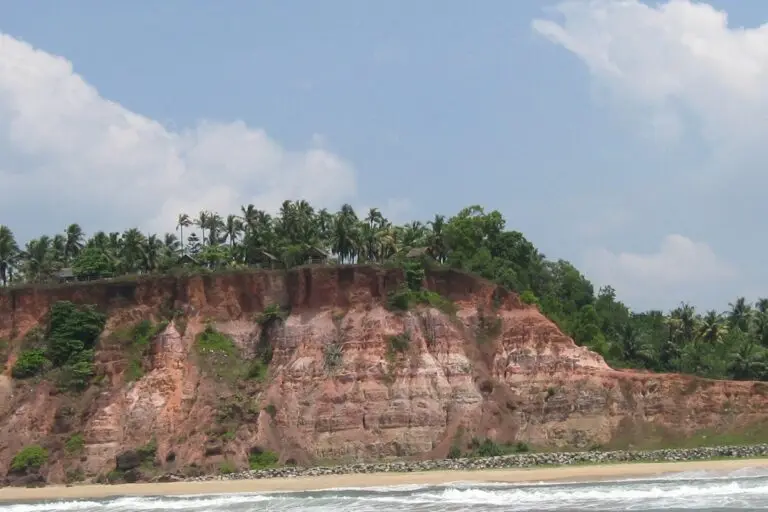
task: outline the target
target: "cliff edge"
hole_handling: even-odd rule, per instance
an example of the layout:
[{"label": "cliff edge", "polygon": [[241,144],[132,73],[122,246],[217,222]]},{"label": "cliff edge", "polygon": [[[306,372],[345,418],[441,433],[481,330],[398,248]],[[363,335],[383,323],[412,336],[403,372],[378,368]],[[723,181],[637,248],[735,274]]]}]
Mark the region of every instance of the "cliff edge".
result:
[{"label": "cliff edge", "polygon": [[[0,476],[13,473],[10,462],[25,446],[40,445],[49,455],[35,478],[54,483],[107,476],[123,458],[157,471],[211,471],[246,467],[254,457],[273,452],[283,464],[406,457],[417,458],[445,457],[451,449],[465,449],[472,438],[524,443],[540,449],[643,446],[654,439],[682,438],[695,433],[736,431],[763,422],[768,415],[768,385],[762,383],[713,381],[689,377],[612,370],[599,355],[576,345],[534,307],[522,304],[516,295],[476,277],[453,270],[428,270],[424,283],[426,300],[398,309],[387,303],[406,280],[401,270],[366,266],[318,266],[289,270],[121,280],[0,291],[0,347],[0,363],[6,362],[0,380]],[[34,330],[44,332],[50,307],[59,301],[95,305],[107,318],[95,348],[94,377],[86,389],[75,392],[60,389],[53,371],[27,379],[12,379],[12,369]],[[149,326],[145,346],[136,344],[137,325]]]}]

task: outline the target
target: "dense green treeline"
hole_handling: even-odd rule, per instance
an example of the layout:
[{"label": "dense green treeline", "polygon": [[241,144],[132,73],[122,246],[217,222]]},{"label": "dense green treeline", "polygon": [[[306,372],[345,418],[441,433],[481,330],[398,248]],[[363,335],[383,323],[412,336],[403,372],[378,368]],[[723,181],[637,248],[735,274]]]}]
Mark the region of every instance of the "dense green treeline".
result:
[{"label": "dense green treeline", "polygon": [[164,273],[179,265],[181,255],[207,269],[234,268],[256,264],[289,267],[302,264],[327,252],[337,263],[388,263],[400,261],[410,249],[425,249],[437,263],[474,272],[520,293],[523,300],[536,305],[579,343],[602,353],[612,365],[661,371],[684,372],[715,378],[768,379],[768,299],[760,299],[753,305],[738,297],[726,312],[697,312],[693,306],[685,303],[671,311],[632,312],[618,300],[612,287],[597,289],[568,261],[547,259],[520,232],[507,230],[503,216],[497,211],[486,212],[481,206],[469,206],[450,218],[438,214],[429,223],[413,222],[400,226],[391,224],[375,207],[362,218],[347,204],[337,212],[315,209],[305,201],[286,201],[275,216],[248,205],[236,214],[225,216],[203,211],[194,219],[185,214],[179,215],[175,233],[145,235],[135,227],[122,233],[96,233],[88,239],[78,224],[70,225],[64,233],[31,240],[19,248],[9,227],[0,225],[0,281],[3,285],[44,282],[62,268],[71,268],[77,276],[102,277],[131,273]]}]

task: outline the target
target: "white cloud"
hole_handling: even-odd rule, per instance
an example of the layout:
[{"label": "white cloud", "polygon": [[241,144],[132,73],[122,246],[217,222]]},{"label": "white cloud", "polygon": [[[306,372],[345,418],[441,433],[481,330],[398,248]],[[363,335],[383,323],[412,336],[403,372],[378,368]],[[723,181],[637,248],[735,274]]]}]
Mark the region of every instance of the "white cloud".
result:
[{"label": "white cloud", "polygon": [[[647,253],[612,252],[606,249],[601,249],[589,252],[586,257],[585,272],[600,285],[613,285],[631,303],[653,305],[653,300],[662,297],[669,297],[673,304],[683,298],[682,293],[699,287],[716,285],[724,280],[733,278],[737,275],[736,270],[727,263],[719,259],[711,248],[705,243],[696,242],[679,234],[665,236],[657,252]],[[661,307],[657,302],[654,307]]]},{"label": "white cloud", "polygon": [[644,107],[650,126],[675,136],[686,126],[716,145],[715,151],[729,151],[751,145],[762,145],[761,136],[752,129],[768,123],[768,25],[751,28],[729,28],[727,14],[705,3],[677,0],[650,6],[635,0],[592,0],[563,2],[553,9],[561,20],[534,19],[532,26],[535,31],[572,52],[584,62],[599,85],[628,107],[627,100],[631,100],[634,107]]},{"label": "white cloud", "polygon": [[[632,297],[669,304],[686,297],[698,302],[725,303],[731,295],[768,286],[768,272],[755,256],[768,250],[764,241],[752,234],[760,231],[768,209],[760,191],[768,188],[768,146],[763,139],[768,127],[768,24],[750,27],[730,27],[727,13],[703,2],[684,0],[645,3],[637,0],[585,0],[563,2],[551,9],[546,17],[532,21],[533,31],[572,53],[588,68],[598,104],[610,107],[638,138],[655,138],[668,144],[648,159],[658,163],[630,189],[605,192],[631,208],[632,225],[623,226],[625,244],[631,237],[649,240],[670,232],[696,232],[700,242],[668,236],[657,254],[594,252],[589,259],[591,274],[616,287],[621,297]],[[713,250],[738,262],[741,283],[715,256]],[[616,235],[606,246],[622,247]]]},{"label": "white cloud", "polygon": [[193,214],[204,208],[225,213],[236,212],[242,204],[253,203],[262,209],[275,210],[284,199],[306,199],[316,205],[335,208],[356,195],[355,173],[350,164],[324,148],[322,136],[314,136],[306,150],[288,150],[260,129],[254,129],[241,122],[224,123],[202,122],[190,129],[173,130],[106,99],[74,72],[71,62],[37,49],[9,36],[0,34],[0,186],[2,190],[0,221],[16,229],[20,239],[62,229],[70,222],[80,222],[86,230],[117,229],[133,226],[155,230],[173,229],[176,214],[183,211]]}]

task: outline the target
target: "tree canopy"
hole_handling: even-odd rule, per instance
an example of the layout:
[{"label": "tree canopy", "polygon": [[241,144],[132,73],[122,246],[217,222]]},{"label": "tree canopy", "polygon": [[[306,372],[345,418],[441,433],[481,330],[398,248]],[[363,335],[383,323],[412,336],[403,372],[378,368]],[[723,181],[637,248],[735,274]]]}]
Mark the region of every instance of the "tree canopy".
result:
[{"label": "tree canopy", "polygon": [[71,268],[75,275],[89,278],[134,273],[164,273],[176,267],[184,255],[209,269],[234,268],[263,263],[267,254],[283,268],[303,264],[319,252],[327,252],[336,263],[381,263],[395,261],[413,248],[425,249],[439,264],[470,271],[519,293],[523,301],[535,304],[577,342],[602,354],[612,366],[687,373],[716,378],[768,380],[768,299],[760,299],[754,304],[737,297],[726,312],[711,311],[699,312],[687,302],[670,311],[633,312],[617,298],[615,290],[609,286],[597,289],[568,261],[547,259],[521,232],[508,230],[502,214],[474,205],[463,209],[451,218],[439,214],[426,223],[417,221],[398,226],[392,223],[373,207],[361,218],[348,203],[335,212],[313,208],[307,201],[285,201],[276,216],[248,204],[241,211],[224,217],[214,212],[202,211],[195,217],[182,213],[176,218],[176,233],[146,234],[133,227],[121,233],[96,232],[88,239],[78,224],[70,224],[63,233],[32,239],[20,248],[10,228],[0,224],[0,281],[2,285],[45,282],[63,268]]}]

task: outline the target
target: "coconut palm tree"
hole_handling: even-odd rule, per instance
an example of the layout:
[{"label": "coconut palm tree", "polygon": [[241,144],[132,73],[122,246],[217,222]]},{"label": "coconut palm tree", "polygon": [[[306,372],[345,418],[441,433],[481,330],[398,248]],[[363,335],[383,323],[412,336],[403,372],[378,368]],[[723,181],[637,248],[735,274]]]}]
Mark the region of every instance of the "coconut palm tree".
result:
[{"label": "coconut palm tree", "polygon": [[339,258],[340,263],[349,263],[353,261],[357,258],[359,251],[359,235],[358,228],[359,221],[351,205],[345,203],[335,217],[331,246],[333,251]]},{"label": "coconut palm tree", "polygon": [[441,215],[435,215],[434,219],[428,222],[429,230],[430,230],[426,237],[427,241],[427,245],[433,257],[439,262],[444,263],[447,257],[446,243],[444,231],[445,223],[445,216]]},{"label": "coconut palm tree", "polygon": [[748,303],[744,297],[740,297],[733,303],[729,303],[730,311],[728,314],[728,322],[730,328],[739,328],[744,332],[748,332],[751,319],[753,313],[751,304]]},{"label": "coconut palm tree", "polygon": [[243,231],[243,224],[242,220],[235,215],[231,214],[227,216],[225,223],[225,238],[229,243],[230,249],[233,249],[241,232]]},{"label": "coconut palm tree", "polygon": [[132,228],[125,231],[122,237],[122,241],[120,249],[120,261],[125,272],[129,273],[139,271],[146,260],[145,250],[146,246],[146,237],[136,228]]},{"label": "coconut palm tree", "polygon": [[37,239],[30,240],[26,245],[23,253],[24,269],[24,273],[27,278],[32,281],[41,281],[50,276],[54,270],[55,264],[55,255],[53,241],[50,237],[44,235]]},{"label": "coconut palm tree", "polygon": [[82,229],[78,224],[74,223],[69,225],[66,230],[64,237],[63,258],[65,264],[71,264],[72,260],[77,257],[84,245],[85,235]]},{"label": "coconut palm tree", "polygon": [[163,243],[166,255],[171,258],[175,256],[180,252],[181,244],[180,239],[176,237],[176,235],[172,233],[165,233]]},{"label": "coconut palm tree", "polygon": [[211,215],[210,212],[203,210],[198,214],[198,218],[193,223],[198,226],[201,230],[201,240],[203,245],[205,245],[206,238],[205,231],[209,225]]},{"label": "coconut palm tree", "polygon": [[19,254],[19,249],[13,233],[9,227],[4,225],[0,225],[0,281],[2,281],[3,286],[7,286],[9,280],[12,276],[13,268],[17,261]]},{"label": "coconut palm tree", "polygon": [[727,327],[720,314],[713,310],[709,310],[704,316],[699,324],[698,333],[698,339],[709,344],[720,344],[727,331]]},{"label": "coconut palm tree", "polygon": [[184,228],[188,228],[192,225],[192,221],[188,214],[184,213],[180,213],[177,218],[176,228],[180,234],[179,240],[181,244],[181,251],[182,255],[185,254],[184,241],[184,234],[183,232]]}]

